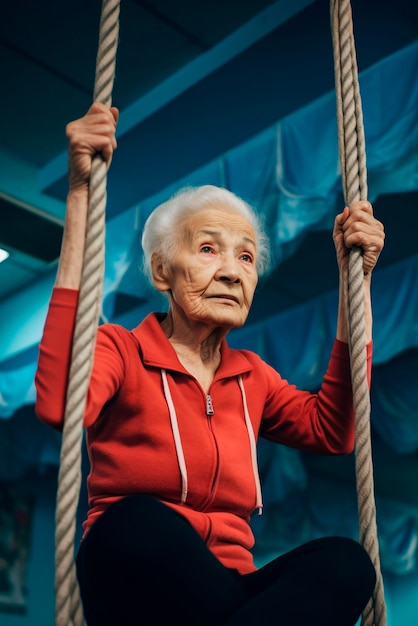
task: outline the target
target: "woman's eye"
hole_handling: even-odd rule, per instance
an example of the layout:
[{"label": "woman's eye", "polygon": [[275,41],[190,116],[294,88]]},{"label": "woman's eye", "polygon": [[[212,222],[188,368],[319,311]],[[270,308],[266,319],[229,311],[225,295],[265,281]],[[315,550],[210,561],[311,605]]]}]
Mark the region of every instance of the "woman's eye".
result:
[{"label": "woman's eye", "polygon": [[241,259],[246,262],[251,263],[253,262],[253,257],[250,255],[245,253],[241,255]]},{"label": "woman's eye", "polygon": [[201,247],[201,252],[206,253],[204,254],[208,254],[212,252],[213,252],[213,248],[211,246],[207,245]]}]

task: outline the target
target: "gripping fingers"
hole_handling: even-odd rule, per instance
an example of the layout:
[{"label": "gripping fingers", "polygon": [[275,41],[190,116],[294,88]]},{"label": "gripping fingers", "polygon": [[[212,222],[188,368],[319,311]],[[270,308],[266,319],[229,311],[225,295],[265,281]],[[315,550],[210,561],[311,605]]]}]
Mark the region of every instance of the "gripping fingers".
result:
[{"label": "gripping fingers", "polygon": [[374,217],[372,207],[370,203],[366,201],[360,201],[352,204],[349,208],[349,215],[342,226],[345,246],[348,248],[355,246],[361,247],[363,251],[363,259],[364,273],[367,275],[372,271],[376,264],[384,245],[385,234],[383,225],[379,220]]},{"label": "gripping fingers", "polygon": [[69,143],[69,158],[70,182],[72,186],[77,186],[88,181],[91,168],[91,161],[96,154],[101,154],[105,162],[109,165],[117,144],[115,134],[118,117],[118,110],[114,107],[106,107],[100,103],[94,103],[84,116],[68,124],[66,130]]}]

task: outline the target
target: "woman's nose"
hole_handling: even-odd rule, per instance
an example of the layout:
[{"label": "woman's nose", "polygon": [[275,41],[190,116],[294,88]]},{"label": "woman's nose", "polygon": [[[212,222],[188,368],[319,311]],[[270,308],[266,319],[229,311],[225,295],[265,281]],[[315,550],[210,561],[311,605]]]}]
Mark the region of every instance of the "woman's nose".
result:
[{"label": "woman's nose", "polygon": [[238,268],[236,260],[232,258],[222,258],[221,263],[216,275],[217,280],[226,281],[224,282],[241,283],[239,268]]}]

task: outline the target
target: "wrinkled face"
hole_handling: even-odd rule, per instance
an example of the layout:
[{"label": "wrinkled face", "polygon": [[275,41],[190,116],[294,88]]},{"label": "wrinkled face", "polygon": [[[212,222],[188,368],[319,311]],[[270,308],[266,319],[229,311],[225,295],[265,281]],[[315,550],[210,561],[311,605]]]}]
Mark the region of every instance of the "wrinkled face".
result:
[{"label": "wrinkled face", "polygon": [[171,307],[180,309],[182,315],[191,321],[202,322],[211,326],[220,326],[230,328],[242,326],[246,320],[252,301],[258,278],[256,268],[256,246],[254,230],[249,222],[237,212],[221,205],[209,207],[187,217],[179,226],[184,233],[174,257],[167,271],[168,282],[171,293]]}]

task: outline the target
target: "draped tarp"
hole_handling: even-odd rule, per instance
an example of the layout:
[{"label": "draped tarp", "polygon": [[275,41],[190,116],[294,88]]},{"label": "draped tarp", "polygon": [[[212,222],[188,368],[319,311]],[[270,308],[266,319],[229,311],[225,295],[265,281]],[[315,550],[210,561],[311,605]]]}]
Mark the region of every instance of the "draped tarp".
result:
[{"label": "draped tarp", "polygon": [[[164,300],[152,290],[141,273],[140,238],[143,224],[150,211],[180,186],[208,183],[226,186],[249,201],[262,216],[271,238],[274,266],[298,251],[304,236],[313,230],[331,230],[341,192],[337,144],[334,94],[330,93],[183,179],[174,185],[113,218],[107,224],[103,319],[133,327],[148,311],[164,307]],[[415,254],[375,271],[373,279],[374,336],[374,362],[372,392],[372,423],[375,434],[398,456],[418,452],[418,241]],[[37,352],[53,277],[51,272],[40,283],[0,304],[2,335],[0,345],[0,433],[0,477],[59,462],[59,438],[38,425],[31,408],[35,399],[34,380]],[[389,192],[409,191],[418,189],[418,43],[413,44],[367,70],[360,77],[364,111],[370,199]],[[254,523],[260,538],[260,557],[280,549],[278,535],[287,546],[305,537],[340,530],[356,535],[357,514],[354,487],[308,478],[307,459],[297,451],[260,444],[260,458],[266,504],[272,513]],[[280,371],[283,376],[303,388],[316,389],[325,370],[335,328],[337,294],[333,291],[318,296],[301,305],[269,316],[267,301],[265,318],[230,334],[230,345],[253,349]],[[414,564],[417,540],[417,513],[386,499],[378,502],[383,566],[394,572],[408,571]],[[408,228],[404,215],[398,227]],[[26,406],[32,418],[27,419]]]}]

